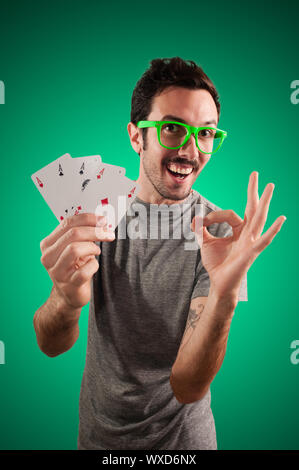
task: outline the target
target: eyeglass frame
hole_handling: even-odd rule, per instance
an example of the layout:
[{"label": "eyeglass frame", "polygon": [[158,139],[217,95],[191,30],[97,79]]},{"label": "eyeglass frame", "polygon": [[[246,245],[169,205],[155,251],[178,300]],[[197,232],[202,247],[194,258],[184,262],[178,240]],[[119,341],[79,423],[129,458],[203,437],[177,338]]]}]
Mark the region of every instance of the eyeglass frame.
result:
[{"label": "eyeglass frame", "polygon": [[[169,149],[177,149],[182,147],[188,141],[192,134],[194,134],[195,138],[196,145],[198,149],[201,153],[208,154],[213,154],[217,152],[220,148],[222,146],[223,142],[227,136],[227,132],[223,130],[216,128],[205,126],[196,127],[189,125],[185,123],[174,121],[150,121],[145,120],[137,122],[137,127],[140,128],[157,127],[157,133],[159,144],[163,147]],[[160,136],[161,134],[161,128],[163,124],[178,124],[187,128],[188,133],[187,133],[186,137],[181,145],[176,147],[169,147],[162,144]],[[204,129],[208,129],[215,130],[221,133],[220,137],[221,140],[216,150],[211,152],[205,152],[200,149],[198,142],[198,132]]]}]

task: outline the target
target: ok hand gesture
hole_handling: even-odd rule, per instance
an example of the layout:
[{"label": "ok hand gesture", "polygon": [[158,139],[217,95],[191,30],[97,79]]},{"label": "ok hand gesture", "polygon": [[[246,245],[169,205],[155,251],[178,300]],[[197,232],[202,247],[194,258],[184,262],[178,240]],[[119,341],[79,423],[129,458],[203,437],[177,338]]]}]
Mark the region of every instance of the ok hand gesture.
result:
[{"label": "ok hand gesture", "polygon": [[[201,250],[201,254],[202,262],[209,275],[211,284],[216,291],[221,295],[232,293],[238,295],[241,282],[246,273],[254,261],[265,248],[269,245],[280,230],[286,218],[285,216],[279,216],[267,231],[261,236],[264,227],[266,222],[270,203],[274,188],[274,184],[270,183],[266,186],[260,200],[258,194],[258,172],[251,172],[247,192],[248,198],[243,221],[233,210],[223,210],[210,212],[203,220],[202,227],[198,219],[199,216],[195,216],[192,221],[191,228],[195,233]],[[215,237],[210,234],[205,227],[215,223],[221,223],[226,222],[232,227],[233,235],[222,238]]]}]

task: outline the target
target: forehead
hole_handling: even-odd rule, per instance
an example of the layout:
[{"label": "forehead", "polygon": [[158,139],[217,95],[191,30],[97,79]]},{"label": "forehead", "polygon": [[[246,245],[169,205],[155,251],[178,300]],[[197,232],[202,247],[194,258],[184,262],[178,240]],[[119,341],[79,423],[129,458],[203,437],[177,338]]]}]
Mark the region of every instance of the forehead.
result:
[{"label": "forehead", "polygon": [[204,121],[213,121],[218,122],[218,115],[215,103],[210,93],[206,90],[201,89],[191,90],[179,87],[168,87],[162,91],[162,93],[154,97],[152,104],[152,109],[150,114],[147,119],[150,120],[161,120],[166,115],[170,114],[184,119],[188,124],[196,126],[200,125]]}]

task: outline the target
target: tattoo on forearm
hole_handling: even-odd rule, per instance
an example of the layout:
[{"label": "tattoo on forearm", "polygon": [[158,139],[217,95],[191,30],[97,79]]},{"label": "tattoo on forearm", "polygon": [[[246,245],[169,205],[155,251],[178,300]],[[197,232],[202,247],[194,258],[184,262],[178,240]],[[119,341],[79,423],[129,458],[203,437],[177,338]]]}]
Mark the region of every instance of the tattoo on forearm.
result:
[{"label": "tattoo on forearm", "polygon": [[202,304],[198,304],[196,307],[196,309],[190,308],[186,327],[182,340],[182,342],[188,330],[191,328],[194,330],[198,321],[200,318],[201,314],[204,309],[204,305]]}]

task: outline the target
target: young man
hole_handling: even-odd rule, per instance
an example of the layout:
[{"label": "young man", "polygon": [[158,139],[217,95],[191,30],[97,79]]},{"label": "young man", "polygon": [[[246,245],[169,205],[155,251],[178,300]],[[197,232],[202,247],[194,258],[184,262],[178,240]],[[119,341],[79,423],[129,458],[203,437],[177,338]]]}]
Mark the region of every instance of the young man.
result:
[{"label": "young man", "polygon": [[[218,129],[220,106],[216,89],[201,68],[191,61],[186,62],[177,57],[170,60],[155,59],[136,85],[132,98],[131,122],[127,126],[132,147],[140,157],[139,183],[141,190],[114,234],[102,228],[99,236],[98,220],[94,214],[81,214],[67,219],[41,242],[42,261],[54,284],[49,300],[35,313],[34,322],[39,347],[50,356],[60,354],[72,347],[79,335],[78,322],[82,308],[90,301],[87,354],[81,389],[79,411],[80,416],[78,449],[165,449],[184,450],[217,448],[215,426],[210,404],[210,385],[223,362],[230,325],[238,300],[247,300],[246,274],[253,261],[278,233],[286,217],[280,216],[262,237],[274,185],[268,183],[259,201],[257,172],[251,173],[248,188],[248,199],[243,221],[233,210],[222,210],[192,189],[192,185],[223,141],[226,132]],[[203,227],[194,211],[198,204],[203,210]],[[125,228],[132,236],[118,237],[119,231]],[[168,237],[162,234],[165,224],[165,212],[167,217]],[[183,229],[184,236],[174,236],[178,227]],[[185,242],[197,242],[196,249]],[[136,234],[136,221],[141,232]]]}]

